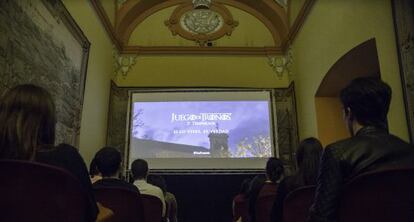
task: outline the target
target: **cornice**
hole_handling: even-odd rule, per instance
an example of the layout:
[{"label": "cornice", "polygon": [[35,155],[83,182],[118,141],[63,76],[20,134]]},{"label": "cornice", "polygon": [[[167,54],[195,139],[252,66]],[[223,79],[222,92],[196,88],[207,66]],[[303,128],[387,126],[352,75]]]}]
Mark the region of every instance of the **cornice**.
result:
[{"label": "cornice", "polygon": [[155,46],[127,46],[122,48],[121,54],[127,54],[150,55],[237,55],[256,56],[279,55],[283,53],[281,48],[277,47],[197,47],[165,46],[161,47]]}]

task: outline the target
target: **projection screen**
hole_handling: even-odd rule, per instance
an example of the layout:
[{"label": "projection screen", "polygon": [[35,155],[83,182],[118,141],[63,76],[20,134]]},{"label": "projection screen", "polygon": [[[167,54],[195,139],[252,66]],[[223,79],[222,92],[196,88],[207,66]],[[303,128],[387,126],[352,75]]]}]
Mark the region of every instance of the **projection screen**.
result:
[{"label": "projection screen", "polygon": [[263,169],[268,157],[275,156],[275,134],[274,130],[276,124],[273,115],[270,91],[263,90],[261,91],[198,91],[176,92],[133,92],[130,96],[129,129],[129,145],[127,155],[129,168],[135,159],[144,159],[148,161],[150,169],[161,170],[248,170]]}]

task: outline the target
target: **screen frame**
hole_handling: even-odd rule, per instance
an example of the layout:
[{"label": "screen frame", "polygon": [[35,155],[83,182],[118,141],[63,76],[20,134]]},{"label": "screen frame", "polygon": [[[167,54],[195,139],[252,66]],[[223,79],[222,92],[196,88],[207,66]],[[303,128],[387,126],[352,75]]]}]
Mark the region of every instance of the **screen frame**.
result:
[{"label": "screen frame", "polygon": [[[130,121],[132,117],[133,103],[132,99],[134,93],[185,93],[220,92],[268,92],[270,97],[269,102],[269,116],[271,137],[271,141],[273,148],[272,152],[274,157],[279,157],[279,153],[278,140],[276,107],[275,106],[276,103],[274,89],[262,88],[185,88],[163,89],[133,89],[128,91],[128,105],[126,123],[126,129],[124,153],[124,171],[127,176],[129,171],[130,173],[129,164],[130,166],[129,159],[131,136],[131,132]],[[188,168],[184,169],[166,169],[159,168],[150,170],[153,173],[165,173],[169,174],[182,173],[215,173],[213,172],[222,173],[243,173],[259,172],[262,170],[255,168],[239,168],[241,169],[233,168],[226,169],[220,168],[207,168],[203,169],[197,168],[192,169]]]}]

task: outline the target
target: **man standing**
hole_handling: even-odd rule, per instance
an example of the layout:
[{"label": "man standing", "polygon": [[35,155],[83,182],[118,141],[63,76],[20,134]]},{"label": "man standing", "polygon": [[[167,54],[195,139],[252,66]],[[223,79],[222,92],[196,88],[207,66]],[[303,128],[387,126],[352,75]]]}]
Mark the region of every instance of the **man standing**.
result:
[{"label": "man standing", "polygon": [[162,191],[159,187],[147,183],[147,178],[149,169],[148,168],[148,164],[145,160],[141,159],[137,159],[132,163],[131,167],[132,175],[134,179],[134,184],[139,190],[141,194],[145,194],[150,195],[157,197],[161,200],[162,204],[162,215],[164,218],[166,211],[166,206],[163,192]]},{"label": "man standing", "polygon": [[341,91],[340,96],[344,111],[344,115],[351,138],[347,139],[328,145],[322,154],[316,191],[314,203],[310,209],[310,216],[308,221],[315,222],[334,222],[338,220],[338,208],[342,190],[344,185],[349,179],[366,172],[392,167],[414,166],[414,147],[394,135],[389,134],[387,127],[387,115],[391,99],[391,89],[387,84],[376,78],[357,78]]}]

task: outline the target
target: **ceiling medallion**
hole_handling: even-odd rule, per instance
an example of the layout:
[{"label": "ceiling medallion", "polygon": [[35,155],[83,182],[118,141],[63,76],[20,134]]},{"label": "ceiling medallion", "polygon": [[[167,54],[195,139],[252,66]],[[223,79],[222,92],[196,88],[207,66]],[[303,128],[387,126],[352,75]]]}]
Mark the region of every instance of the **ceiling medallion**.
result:
[{"label": "ceiling medallion", "polygon": [[183,29],[194,34],[204,34],[213,33],[219,30],[223,25],[223,18],[220,14],[216,12],[211,10],[199,9],[194,9],[183,14],[180,19],[180,24]]},{"label": "ceiling medallion", "polygon": [[233,17],[227,8],[220,4],[213,3],[207,8],[196,8],[194,4],[188,3],[177,7],[167,21],[165,21],[165,25],[168,26],[173,35],[178,35],[186,39],[197,42],[201,46],[205,46],[207,42],[216,40],[226,35],[230,36],[233,32],[234,28],[238,26],[238,22],[233,20]]}]

